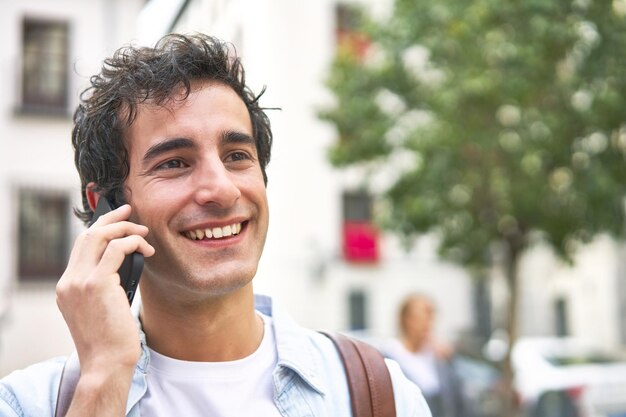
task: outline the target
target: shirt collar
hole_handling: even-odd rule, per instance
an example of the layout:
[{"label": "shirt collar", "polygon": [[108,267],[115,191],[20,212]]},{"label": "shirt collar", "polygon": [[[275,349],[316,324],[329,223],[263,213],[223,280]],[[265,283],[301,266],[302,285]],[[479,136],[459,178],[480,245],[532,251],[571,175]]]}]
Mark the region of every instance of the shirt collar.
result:
[{"label": "shirt collar", "polygon": [[255,306],[256,310],[272,318],[274,327],[278,358],[278,366],[275,372],[275,382],[279,393],[286,387],[290,379],[280,376],[286,373],[293,372],[320,394],[324,394],[326,389],[320,377],[321,365],[314,359],[320,357],[313,352],[315,346],[311,338],[311,331],[304,328],[295,323],[270,297],[262,295],[255,295]]},{"label": "shirt collar", "polygon": [[[322,366],[315,360],[320,356],[314,353],[315,346],[311,336],[311,331],[300,326],[268,296],[262,295],[255,295],[255,309],[263,314],[272,318],[274,328],[278,359],[278,364],[274,374],[274,382],[279,393],[284,390],[291,379],[288,374],[293,372],[320,394],[325,394],[326,388],[320,377]],[[142,351],[132,383],[141,389],[136,391],[138,398],[129,398],[129,403],[134,403],[139,400],[145,391],[147,370],[150,362],[150,357],[146,342],[146,337],[138,317],[139,313],[141,300],[137,299],[133,304],[132,308],[139,331]]]}]

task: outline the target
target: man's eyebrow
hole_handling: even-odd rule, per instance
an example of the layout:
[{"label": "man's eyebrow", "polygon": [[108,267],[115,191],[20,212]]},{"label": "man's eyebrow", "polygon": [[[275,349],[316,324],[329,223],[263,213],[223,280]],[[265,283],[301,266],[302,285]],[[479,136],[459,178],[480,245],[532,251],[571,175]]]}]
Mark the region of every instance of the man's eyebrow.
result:
[{"label": "man's eyebrow", "polygon": [[191,140],[186,138],[174,138],[172,139],[167,139],[152,146],[147,150],[143,157],[143,161],[145,162],[155,158],[162,154],[166,153],[173,150],[182,149],[188,149],[196,147],[195,143]]},{"label": "man's eyebrow", "polygon": [[256,142],[254,137],[246,133],[237,131],[225,131],[222,135],[222,144],[235,143],[245,144],[249,144],[254,145]]}]

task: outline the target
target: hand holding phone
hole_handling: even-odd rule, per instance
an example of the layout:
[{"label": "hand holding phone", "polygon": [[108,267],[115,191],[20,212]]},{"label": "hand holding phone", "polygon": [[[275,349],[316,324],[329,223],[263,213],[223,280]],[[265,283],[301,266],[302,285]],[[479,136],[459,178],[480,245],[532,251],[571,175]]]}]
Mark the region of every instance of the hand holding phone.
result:
[{"label": "hand holding phone", "polygon": [[[118,271],[120,278],[120,283],[126,294],[130,305],[131,304],[137,289],[143,268],[144,262],[144,257],[140,252],[135,252],[125,256],[124,260]],[[102,215],[116,208],[114,204],[106,198],[102,196],[99,199],[96,209],[92,218],[92,224]]]},{"label": "hand holding phone", "polygon": [[[93,390],[97,389],[97,398],[112,392],[120,394],[119,410],[103,409],[106,414],[122,412],[126,403],[122,394],[128,390],[138,361],[141,356],[140,333],[133,313],[128,306],[135,293],[140,276],[144,256],[151,256],[155,250],[145,239],[149,228],[129,221],[131,206],[124,207],[111,211],[115,206],[102,197],[98,201],[93,218],[94,221],[103,215],[96,225],[85,230],[76,237],[67,266],[56,287],[57,304],[71,334],[80,362],[80,375],[76,391],[84,394],[74,398],[73,403],[78,400],[80,405],[68,411],[71,415],[99,414],[92,405]],[[120,292],[119,281],[127,295],[127,302]],[[105,401],[103,407],[115,402]],[[94,385],[93,381],[101,381],[101,384]],[[119,280],[114,276],[119,272]]]}]

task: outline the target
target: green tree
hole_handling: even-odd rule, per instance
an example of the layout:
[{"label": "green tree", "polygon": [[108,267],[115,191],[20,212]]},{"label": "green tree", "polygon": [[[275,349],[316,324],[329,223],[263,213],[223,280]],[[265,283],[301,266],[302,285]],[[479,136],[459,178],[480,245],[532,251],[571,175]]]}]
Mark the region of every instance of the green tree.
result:
[{"label": "green tree", "polygon": [[[516,339],[518,263],[525,249],[540,240],[547,243],[563,258],[570,261],[578,245],[606,232],[620,239],[624,234],[624,204],[626,167],[626,1],[560,0],[436,0],[396,0],[389,16],[383,20],[364,17],[357,30],[360,49],[349,42],[339,48],[326,83],[335,96],[335,103],[319,113],[321,118],[335,125],[339,137],[330,152],[331,161],[338,167],[361,166],[368,172],[387,164],[397,168],[391,185],[383,196],[390,208],[385,226],[408,239],[425,232],[436,232],[440,238],[440,254],[465,266],[478,276],[492,263],[492,247],[502,248],[511,299],[508,311],[508,330],[511,342]],[[505,372],[511,378],[510,359],[507,355]],[[369,48],[362,49],[362,38],[369,39]]]}]

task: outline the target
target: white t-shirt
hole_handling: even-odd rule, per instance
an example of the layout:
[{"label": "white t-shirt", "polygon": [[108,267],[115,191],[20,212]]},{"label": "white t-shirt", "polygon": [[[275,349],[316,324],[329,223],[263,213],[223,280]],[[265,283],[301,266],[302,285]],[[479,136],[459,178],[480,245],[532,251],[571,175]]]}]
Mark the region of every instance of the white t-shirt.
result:
[{"label": "white t-shirt", "polygon": [[433,351],[429,350],[424,350],[416,352],[411,352],[398,340],[393,340],[388,345],[386,351],[387,355],[396,361],[400,366],[408,379],[412,380],[422,391],[424,395],[429,396],[438,394],[440,390],[440,382],[437,367],[437,360]]},{"label": "white t-shirt", "polygon": [[170,358],[150,350],[150,363],[147,376],[148,391],[139,404],[142,417],[170,417],[174,416],[195,417],[243,417],[250,416],[281,417],[273,401],[272,373],[277,363],[277,353],[274,333],[270,318],[259,313],[264,321],[264,335],[261,343],[257,350],[249,356],[239,360],[227,362],[190,362]]}]

